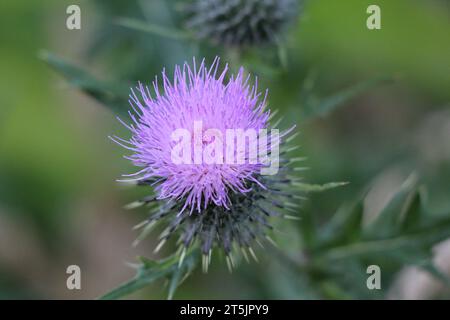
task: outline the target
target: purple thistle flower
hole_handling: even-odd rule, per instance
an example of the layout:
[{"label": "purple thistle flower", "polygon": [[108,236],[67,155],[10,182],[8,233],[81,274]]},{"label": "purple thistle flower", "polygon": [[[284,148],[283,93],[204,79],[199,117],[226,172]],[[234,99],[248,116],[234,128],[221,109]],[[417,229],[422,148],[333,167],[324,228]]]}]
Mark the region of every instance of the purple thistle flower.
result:
[{"label": "purple thistle flower", "polygon": [[[285,212],[297,213],[296,201],[302,197],[292,194],[292,186],[301,180],[294,176],[290,165],[300,159],[286,160],[286,154],[296,148],[288,148],[286,144],[290,139],[283,139],[276,142],[261,139],[260,132],[272,127],[268,124],[273,115],[265,111],[267,92],[262,97],[256,87],[249,84],[250,76],[245,77],[243,67],[237,74],[226,79],[228,66],[218,73],[220,59],[216,58],[208,69],[203,61],[197,68],[194,59],[192,68],[186,63],[181,67],[176,66],[172,84],[163,70],[163,94],[159,90],[157,80],[152,83],[156,95],[151,98],[150,89],[141,84],[137,87],[140,97],[133,90],[129,100],[134,112],[128,112],[133,122],[129,125],[119,119],[131,132],[132,136],[128,141],[114,136],[113,141],[134,153],[126,157],[142,169],[135,173],[126,175],[131,181],[136,181],[138,185],[153,186],[155,194],[133,203],[129,207],[147,205],[151,206],[151,216],[138,227],[144,227],[142,235],[146,235],[158,221],[167,225],[160,237],[160,242],[154,251],[158,251],[173,234],[179,234],[178,242],[182,248],[178,251],[181,265],[189,247],[196,241],[203,255],[203,266],[205,271],[211,260],[211,251],[214,245],[222,247],[227,257],[227,263],[230,268],[234,265],[232,252],[236,246],[247,260],[249,254],[256,260],[252,245],[265,239],[272,242],[266,231],[273,229],[268,219],[273,216],[294,218]],[[258,133],[258,152],[261,147],[270,155],[279,147],[279,172],[275,175],[263,175],[261,170],[268,166],[262,157],[252,157],[252,139],[245,140],[244,153],[240,152],[234,143],[225,147],[224,154],[242,155],[244,161],[216,163],[197,162],[195,150],[197,145],[207,148],[211,143],[226,136],[228,129],[254,130]],[[172,135],[178,128],[194,134],[189,137],[190,146],[186,153],[187,163],[175,163],[172,152],[177,144]],[[202,134],[212,129],[221,134],[210,141]],[[196,123],[201,122],[201,141],[196,140]],[[280,139],[285,137],[293,128],[279,135]]]},{"label": "purple thistle flower", "polygon": [[[243,68],[226,82],[225,78],[228,70],[228,65],[218,74],[219,61],[217,57],[208,70],[204,62],[197,68],[194,60],[192,69],[186,62],[182,67],[176,66],[172,84],[163,70],[162,74],[164,94],[159,93],[157,81],[153,83],[155,98],[151,97],[149,89],[140,84],[138,89],[142,98],[141,100],[132,89],[130,102],[136,114],[129,113],[134,124],[127,126],[132,131],[132,138],[128,141],[115,137],[114,140],[134,153],[126,158],[143,169],[131,175],[136,180],[149,180],[156,179],[155,189],[158,193],[158,199],[171,199],[185,202],[182,211],[189,207],[191,213],[195,208],[199,213],[211,204],[229,209],[230,205],[229,191],[245,193],[251,190],[247,185],[249,180],[258,184],[257,175],[263,163],[249,163],[247,152],[245,164],[208,164],[204,163],[194,164],[194,152],[191,153],[192,164],[177,164],[173,162],[171,151],[177,143],[170,136],[176,130],[182,128],[194,133],[194,122],[202,121],[204,131],[209,128],[218,129],[225,137],[227,129],[258,130],[267,128],[269,112],[264,112],[266,97],[259,101],[260,95],[257,91],[257,87],[249,84],[250,76],[245,77]],[[208,141],[202,140],[203,146],[207,145]]]}]

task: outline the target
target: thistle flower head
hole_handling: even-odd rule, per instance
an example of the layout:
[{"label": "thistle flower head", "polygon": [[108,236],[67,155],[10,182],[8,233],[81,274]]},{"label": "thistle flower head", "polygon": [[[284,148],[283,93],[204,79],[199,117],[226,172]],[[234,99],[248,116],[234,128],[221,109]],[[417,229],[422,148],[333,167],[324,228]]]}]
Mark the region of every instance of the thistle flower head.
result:
[{"label": "thistle flower head", "polygon": [[[127,143],[126,147],[134,152],[129,158],[137,166],[144,168],[133,175],[135,180],[157,180],[155,186],[159,199],[171,199],[175,201],[185,201],[182,210],[189,208],[191,213],[195,208],[199,213],[211,204],[229,209],[230,203],[229,192],[245,193],[249,191],[248,182],[258,182],[255,176],[263,164],[257,161],[250,164],[248,151],[244,156],[243,163],[225,163],[223,148],[218,162],[206,161],[205,150],[209,144],[218,143],[223,147],[228,129],[251,130],[258,131],[266,128],[269,113],[263,111],[266,99],[261,99],[256,86],[249,86],[249,76],[245,78],[243,69],[226,81],[227,66],[218,74],[219,59],[216,59],[208,69],[203,61],[198,69],[194,62],[193,69],[186,63],[181,67],[176,66],[172,84],[163,71],[163,95],[159,91],[157,81],[153,84],[156,95],[152,99],[148,88],[141,85],[137,88],[140,92],[141,99],[133,92],[130,98],[135,111],[131,116],[134,123],[128,127],[132,133],[132,137],[128,142],[116,137],[118,143]],[[174,150],[179,142],[173,136],[179,129],[186,130],[192,142],[182,163],[174,163]],[[234,156],[237,152],[237,142],[231,148]],[[215,137],[206,137],[212,129]]]},{"label": "thistle flower head", "polygon": [[219,43],[231,46],[242,46],[274,42],[279,33],[294,15],[297,10],[297,5],[296,0],[195,0],[188,10],[191,13],[187,23],[187,26],[195,30],[199,38],[207,38]]},{"label": "thistle flower head", "polygon": [[[121,121],[131,132],[130,140],[113,137],[114,141],[133,152],[127,158],[142,169],[137,172],[127,176],[139,184],[154,187],[154,194],[137,202],[138,205],[150,204],[152,216],[144,223],[148,232],[156,222],[166,222],[167,228],[162,232],[157,250],[174,234],[178,234],[183,252],[197,240],[204,255],[204,263],[210,260],[212,246],[217,245],[223,248],[229,259],[229,266],[233,265],[231,254],[235,243],[247,258],[247,252],[254,256],[251,246],[254,242],[267,237],[266,231],[271,228],[268,218],[272,216],[284,216],[283,211],[292,210],[294,196],[284,189],[295,179],[289,175],[289,161],[285,160],[284,137],[290,130],[275,136],[281,140],[265,137],[272,116],[265,108],[267,95],[258,93],[257,86],[249,84],[250,76],[245,76],[242,67],[236,75],[227,76],[227,66],[219,72],[219,61],[217,57],[209,68],[203,62],[198,66],[193,62],[192,68],[186,63],[181,67],[176,67],[172,83],[163,71],[162,80],[163,92],[160,92],[156,79],[153,84],[155,95],[151,96],[150,89],[140,84],[137,88],[139,96],[132,90],[130,102],[134,111],[129,113],[132,120],[131,125]],[[262,175],[262,170],[268,166],[267,157],[282,165],[277,174]],[[178,150],[181,140],[184,147]],[[233,130],[238,130],[242,137]]]}]

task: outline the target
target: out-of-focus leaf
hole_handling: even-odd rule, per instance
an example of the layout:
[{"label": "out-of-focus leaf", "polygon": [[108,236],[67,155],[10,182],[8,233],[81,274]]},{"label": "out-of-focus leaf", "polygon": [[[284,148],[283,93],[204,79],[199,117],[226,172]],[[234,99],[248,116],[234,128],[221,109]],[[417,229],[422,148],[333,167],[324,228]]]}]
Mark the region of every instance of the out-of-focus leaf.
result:
[{"label": "out-of-focus leaf", "polygon": [[424,213],[424,206],[423,202],[424,197],[424,188],[419,188],[417,192],[411,194],[404,208],[404,211],[401,218],[401,230],[404,232],[409,232],[415,229],[421,224]]},{"label": "out-of-focus leaf", "polygon": [[[450,214],[437,217],[430,216],[426,222],[422,224],[420,219],[415,218],[419,209],[425,211],[423,200],[423,192],[418,191],[416,184],[417,179],[413,174],[402,185],[399,190],[393,197],[377,217],[373,221],[363,228],[363,237],[359,240],[343,245],[339,245],[324,252],[328,259],[332,260],[378,253],[384,254],[402,249],[403,253],[408,252],[412,253],[415,257],[419,256],[418,253],[430,251],[433,245],[450,237]],[[339,233],[336,233],[334,237],[331,241],[338,243]],[[345,219],[347,224],[353,224],[352,219]],[[341,229],[346,229],[346,225],[339,224]],[[406,223],[408,224],[408,228],[402,228]]]},{"label": "out-of-focus leaf", "polygon": [[[365,278],[367,265],[376,264],[383,268],[386,274],[383,278],[384,283],[391,283],[392,279],[405,265],[416,266],[428,272],[443,283],[449,285],[448,276],[433,265],[432,258],[432,248],[440,242],[450,238],[450,212],[442,215],[431,214],[426,207],[424,187],[417,187],[418,178],[412,174],[403,184],[377,216],[366,224],[363,223],[365,192],[354,205],[341,207],[330,220],[318,229],[308,232],[313,234],[310,238],[315,241],[304,241],[304,253],[309,259],[302,261],[301,266],[315,277],[319,275],[325,282],[338,284],[346,293],[348,289],[361,289],[355,294],[359,297],[380,298],[387,292],[368,293],[364,280],[359,286],[349,286],[350,282],[355,280],[353,276],[358,273]],[[351,263],[355,269],[353,275],[343,274]]]},{"label": "out-of-focus leaf", "polygon": [[278,41],[277,44],[277,52],[278,58],[283,69],[286,70],[288,69],[288,59],[287,50],[285,45],[282,41]]},{"label": "out-of-focus leaf", "polygon": [[[303,240],[307,247],[313,246],[316,242],[316,238],[317,234],[315,228],[315,224],[313,214],[309,211],[304,211],[301,215],[301,222],[299,225],[301,232],[301,236]],[[297,182],[292,182],[293,188],[303,193],[322,192],[342,186],[348,184],[348,182],[334,182],[323,184],[311,184],[295,181]]]},{"label": "out-of-focus leaf", "polygon": [[168,258],[158,261],[154,261],[140,257],[139,260],[140,262],[137,267],[137,272],[134,278],[124,283],[101,297],[102,300],[111,300],[118,299],[135,292],[156,281],[163,278],[170,278],[169,291],[168,299],[172,298],[182,278],[194,269],[197,259],[197,252],[194,250],[187,253],[182,263],[180,265],[178,255],[174,254]]},{"label": "out-of-focus leaf", "polygon": [[77,66],[66,61],[46,51],[42,51],[39,55],[40,58],[65,77],[71,85],[81,90],[111,110],[118,115],[126,115],[128,110],[128,97],[129,87],[125,85],[121,85],[103,82],[96,79],[87,72]]},{"label": "out-of-focus leaf", "polygon": [[168,27],[157,25],[155,25],[145,21],[141,21],[133,18],[119,18],[115,23],[119,25],[127,28],[144,32],[176,40],[183,40],[191,38],[190,34],[181,30],[172,29]]},{"label": "out-of-focus leaf", "polygon": [[364,231],[364,234],[373,239],[380,238],[386,238],[398,232],[401,227],[401,221],[406,215],[409,219],[410,216],[407,209],[409,197],[413,195],[412,191],[417,188],[417,175],[412,174],[402,185],[398,191],[394,194],[388,203],[376,217],[375,220],[368,224]]},{"label": "out-of-focus leaf", "polygon": [[379,78],[370,79],[352,86],[336,93],[328,97],[321,98],[314,95],[314,91],[309,88],[311,86],[306,86],[307,90],[301,93],[303,119],[308,120],[318,117],[323,117],[340,107],[343,106],[351,100],[367,91],[380,85],[390,83],[394,81],[394,77],[377,77]]},{"label": "out-of-focus leaf", "polygon": [[148,269],[155,268],[159,266],[159,265],[158,261],[152,260],[142,256],[140,256],[136,258],[140,263],[139,267],[140,266],[142,265],[143,268]]},{"label": "out-of-focus leaf", "polygon": [[182,267],[175,269],[173,273],[172,274],[169,284],[168,293],[168,300],[172,300],[173,296],[174,296],[175,292],[178,287],[183,276],[186,272],[185,268],[180,268]]},{"label": "out-of-focus leaf", "polygon": [[362,223],[364,207],[362,201],[358,201],[355,205],[348,207],[342,207],[322,229],[320,233],[323,242],[322,247],[327,247],[328,243],[331,245],[343,244],[360,239],[362,231]]},{"label": "out-of-focus leaf", "polygon": [[333,260],[372,254],[377,253],[382,253],[401,249],[430,247],[433,245],[450,237],[450,217],[437,222],[436,224],[430,227],[424,228],[419,232],[406,235],[400,235],[386,239],[367,241],[358,242],[335,248],[328,250],[326,253],[327,258]]},{"label": "out-of-focus leaf", "polygon": [[303,192],[322,192],[327,190],[336,188],[348,184],[348,182],[333,182],[320,185],[321,184],[311,184],[299,182],[294,182],[293,185],[299,190]]}]

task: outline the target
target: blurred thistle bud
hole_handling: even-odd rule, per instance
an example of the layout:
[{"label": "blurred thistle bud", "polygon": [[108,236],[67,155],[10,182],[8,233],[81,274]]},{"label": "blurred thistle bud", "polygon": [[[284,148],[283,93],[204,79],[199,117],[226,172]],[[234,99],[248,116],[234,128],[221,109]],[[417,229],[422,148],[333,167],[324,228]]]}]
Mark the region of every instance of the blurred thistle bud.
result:
[{"label": "blurred thistle bud", "polygon": [[297,0],[194,0],[186,9],[188,16],[187,27],[194,30],[198,38],[205,39],[209,39],[215,43],[222,44],[229,46],[241,47],[271,43],[275,43],[279,37],[279,35],[296,14],[298,10],[298,4]]}]

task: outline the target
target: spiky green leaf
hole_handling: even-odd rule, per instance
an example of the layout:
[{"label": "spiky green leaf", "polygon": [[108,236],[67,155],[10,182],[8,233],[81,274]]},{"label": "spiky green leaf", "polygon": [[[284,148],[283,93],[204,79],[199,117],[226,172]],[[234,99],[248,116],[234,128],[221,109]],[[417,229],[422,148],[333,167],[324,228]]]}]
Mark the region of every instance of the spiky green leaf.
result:
[{"label": "spiky green leaf", "polygon": [[86,71],[79,67],[47,51],[41,51],[39,57],[67,79],[68,82],[73,86],[79,89],[105,106],[118,115],[126,115],[129,109],[128,106],[128,98],[129,86],[105,82],[99,80],[92,76]]},{"label": "spiky green leaf", "polygon": [[299,191],[308,193],[311,192],[321,192],[325,191],[346,185],[349,183],[347,182],[334,182],[323,184],[311,184],[299,182],[294,182],[293,184]]},{"label": "spiky green leaf", "polygon": [[195,267],[198,255],[196,250],[191,250],[185,257],[182,264],[179,264],[179,257],[175,254],[165,259],[157,261],[153,261],[146,258],[139,257],[140,262],[135,277],[102,296],[100,299],[105,300],[111,300],[118,299],[133,293],[162,278],[170,278],[169,291],[168,299],[172,298],[183,276],[191,272]]},{"label": "spiky green leaf", "polygon": [[116,22],[118,25],[134,30],[140,31],[159,36],[171,39],[178,40],[184,40],[190,38],[190,34],[181,30],[173,29],[169,27],[152,24],[148,22],[139,20],[132,18],[119,18]]},{"label": "spiky green leaf", "polygon": [[314,79],[307,80],[312,84],[306,86],[304,91],[301,94],[303,119],[308,120],[325,116],[347,103],[358,96],[372,89],[384,84],[392,83],[395,79],[392,77],[388,77],[384,76],[370,79],[341,90],[330,96],[325,98],[317,97],[312,89]]}]

